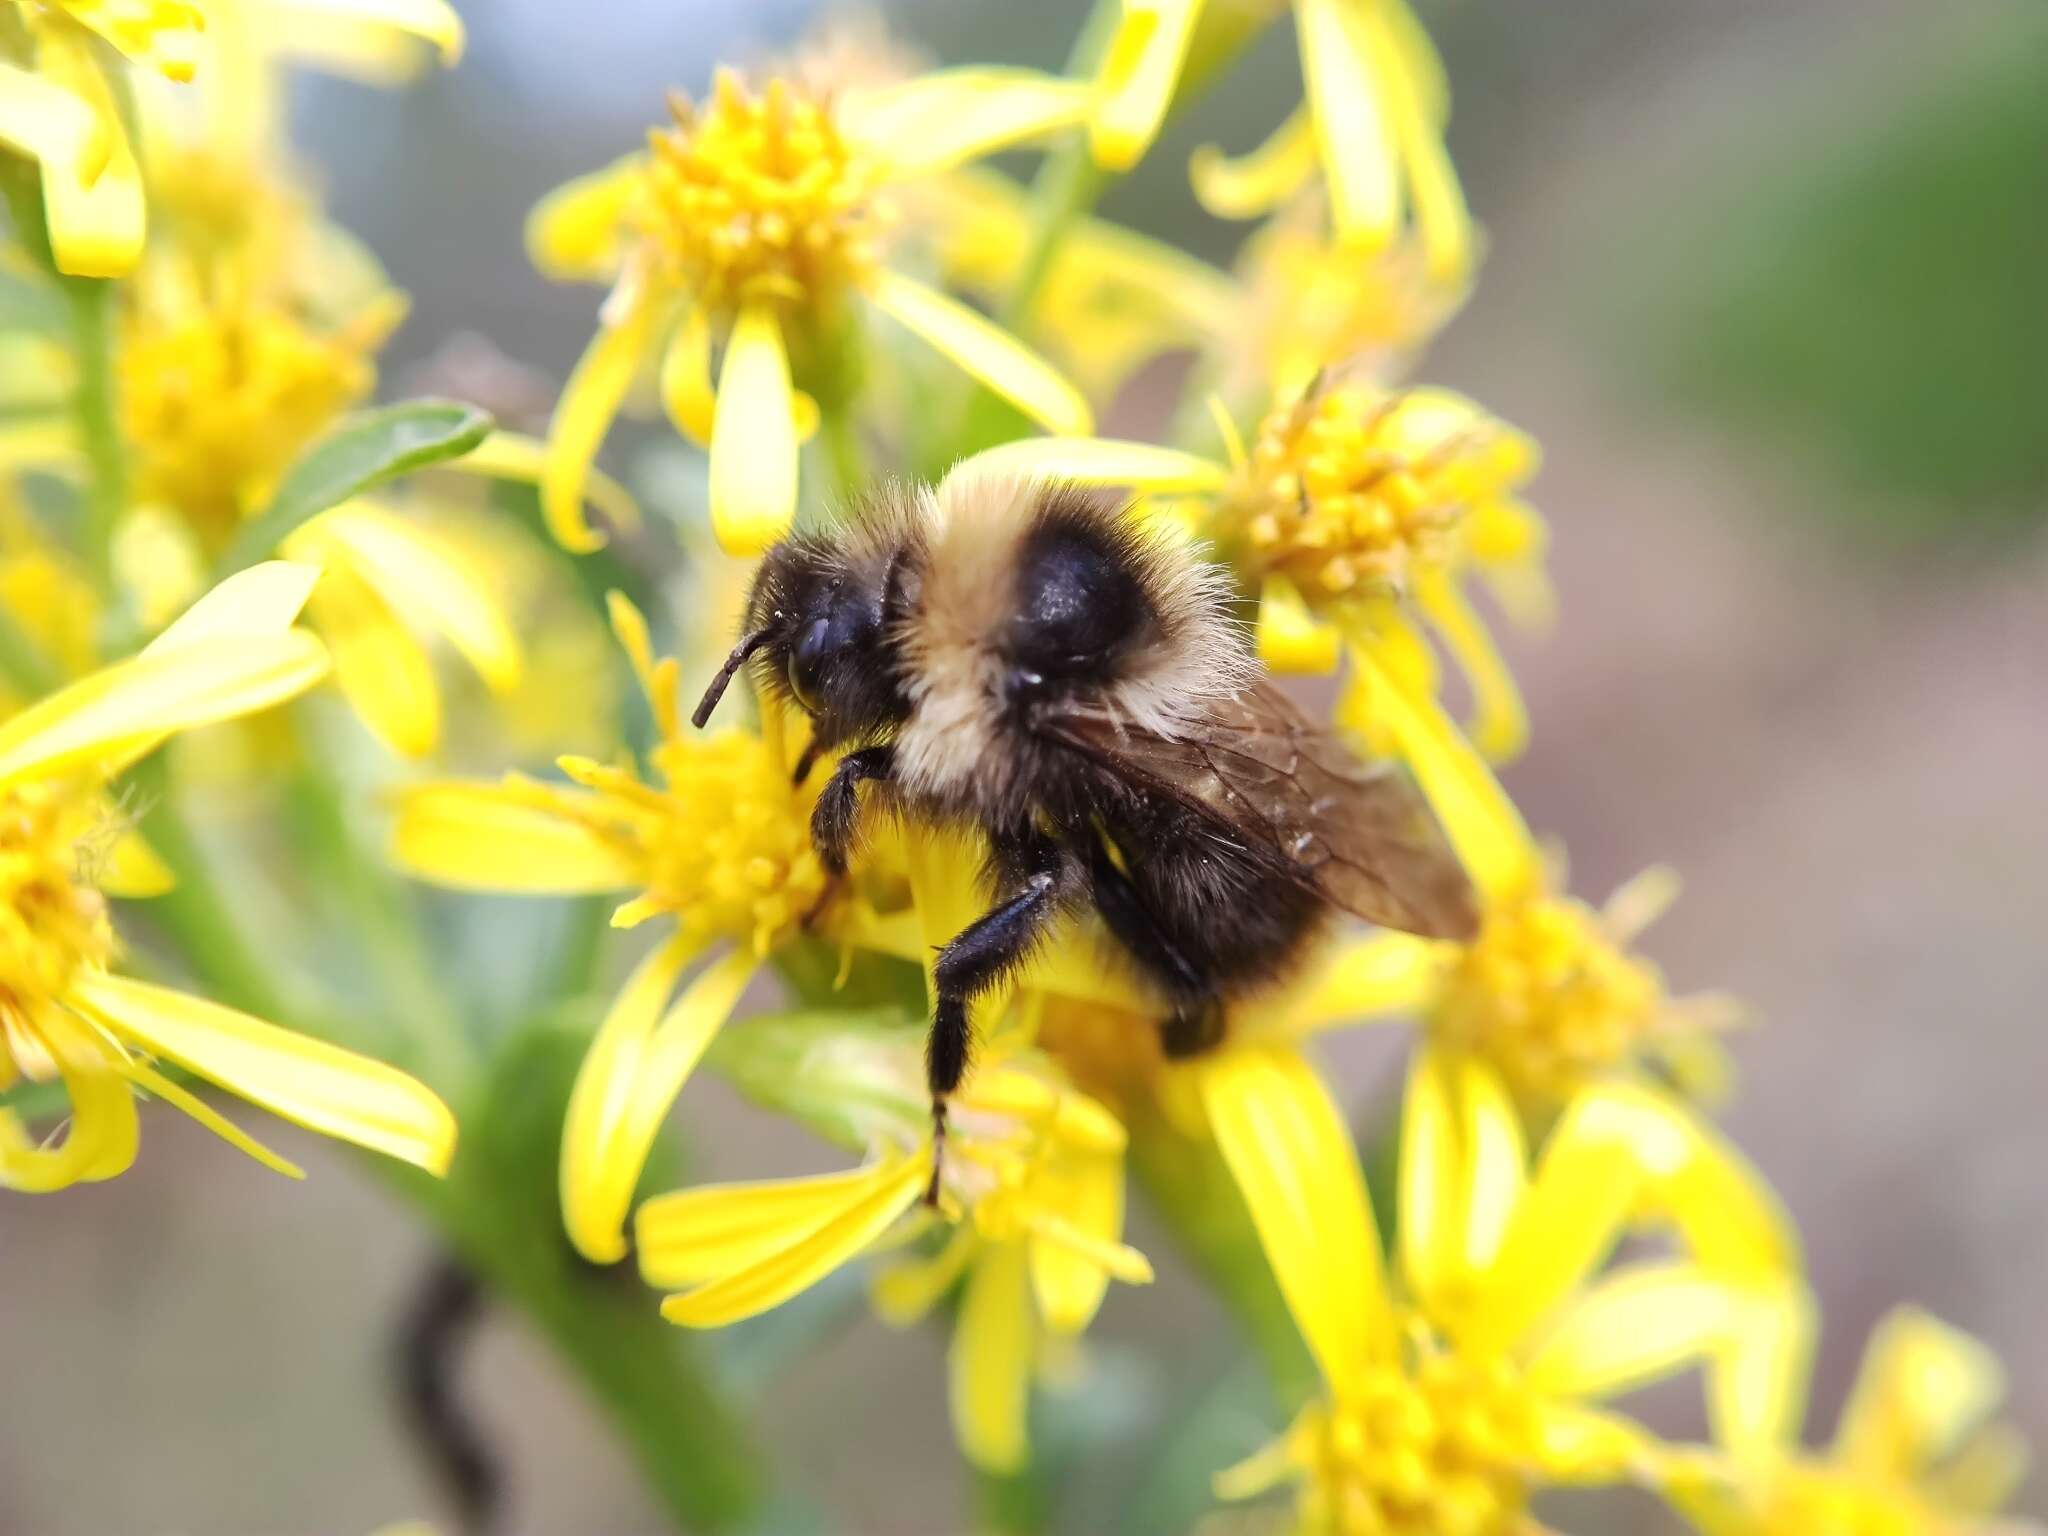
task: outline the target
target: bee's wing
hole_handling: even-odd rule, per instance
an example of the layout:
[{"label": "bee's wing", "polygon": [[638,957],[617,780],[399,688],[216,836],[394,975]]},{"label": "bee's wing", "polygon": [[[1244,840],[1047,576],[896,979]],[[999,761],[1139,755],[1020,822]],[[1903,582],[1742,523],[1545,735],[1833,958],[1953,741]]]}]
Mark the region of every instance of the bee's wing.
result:
[{"label": "bee's wing", "polygon": [[1166,794],[1217,823],[1241,843],[1276,855],[1279,865],[1335,905],[1375,924],[1436,938],[1470,939],[1478,927],[1477,896],[1419,790],[1395,763],[1360,760],[1263,678],[1170,737],[1136,729],[1100,707],[1079,703],[1043,709],[1033,724],[1042,735],[1087,755],[1135,785]]}]

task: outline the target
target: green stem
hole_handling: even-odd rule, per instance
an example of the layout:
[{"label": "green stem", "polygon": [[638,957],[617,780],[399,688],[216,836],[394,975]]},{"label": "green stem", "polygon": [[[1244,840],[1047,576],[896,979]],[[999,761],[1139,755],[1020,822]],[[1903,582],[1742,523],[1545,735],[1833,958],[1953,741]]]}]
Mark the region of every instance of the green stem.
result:
[{"label": "green stem", "polygon": [[[111,282],[67,277],[61,284],[70,316],[78,378],[73,408],[90,472],[84,503],[83,556],[103,599],[116,596],[113,562],[113,533],[127,502],[126,454],[119,426],[113,331],[115,288]],[[109,637],[110,648],[119,649],[121,637]]]},{"label": "green stem", "polygon": [[215,875],[212,864],[177,803],[161,752],[144,760],[130,775],[139,798],[147,807],[140,826],[151,847],[172,871],[177,882],[170,891],[149,900],[146,910],[158,927],[174,941],[199,981],[229,1004],[272,1020],[304,1016],[312,1005],[281,978],[234,912]]},{"label": "green stem", "polygon": [[[452,1097],[463,1129],[456,1161],[445,1182],[372,1156],[363,1164],[407,1200],[499,1295],[517,1305],[619,1429],[655,1497],[681,1530],[730,1530],[744,1525],[758,1508],[763,1475],[737,1414],[687,1337],[660,1319],[651,1296],[629,1272],[595,1270],[573,1256],[561,1229],[554,1174],[566,1088],[583,1047],[582,1037],[546,1035],[535,1046],[556,1052],[548,1077],[560,1086],[536,1092],[525,1052],[514,1048],[486,1079],[475,1070]],[[250,937],[169,795],[163,769],[154,758],[137,770],[137,782],[154,803],[144,825],[154,847],[179,877],[176,890],[152,902],[152,911],[202,981],[223,1001],[317,1037],[346,1042],[362,1039],[360,1021],[340,1021],[305,1005],[280,969]]]},{"label": "green stem", "polygon": [[329,765],[333,756],[306,709],[299,709],[295,721],[300,726],[298,763],[287,788],[288,805],[304,852],[324,888],[342,904],[348,930],[363,941],[390,1026],[376,1043],[381,1053],[436,1083],[461,1082],[476,1071],[476,1054],[462,1016],[444,988],[422,940],[423,927],[415,893],[393,874],[378,850],[365,846],[363,812],[351,805]]}]

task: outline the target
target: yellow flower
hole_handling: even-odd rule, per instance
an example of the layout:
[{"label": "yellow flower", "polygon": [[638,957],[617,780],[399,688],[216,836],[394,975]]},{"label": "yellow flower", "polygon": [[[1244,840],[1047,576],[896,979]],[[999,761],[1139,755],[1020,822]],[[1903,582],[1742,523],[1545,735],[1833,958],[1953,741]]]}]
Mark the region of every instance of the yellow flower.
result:
[{"label": "yellow flower", "polygon": [[1691,1458],[1671,1489],[1673,1501],[1708,1536],[2017,1536],[2042,1530],[2038,1524],[1995,1518],[2024,1475],[2025,1445],[2014,1426],[1993,1418],[2005,1390],[2003,1371],[1984,1345],[1915,1308],[1891,1312],[1872,1336],[1831,1445],[1825,1451],[1805,1452],[1797,1444],[1809,1363],[1803,1337],[1787,1355],[1788,1366],[1752,1398],[1722,1415],[1716,1429],[1730,1456]]},{"label": "yellow flower", "polygon": [[[143,175],[118,102],[128,83],[109,79],[103,51],[180,83],[203,74],[208,21],[233,21],[243,8],[220,1],[204,6],[179,0],[19,0],[1,17],[0,48],[11,56],[0,64],[0,144],[37,161],[51,247],[58,270],[75,276],[116,277],[132,270],[143,251],[146,215]],[[428,39],[452,62],[462,46],[461,24],[444,0],[248,0],[248,8],[270,29],[298,37],[386,45],[393,36]]]},{"label": "yellow flower", "polygon": [[[1788,1285],[1788,1240],[1759,1202],[1723,1204],[1731,1156],[1653,1097],[1625,1087],[1593,1088],[1570,1105],[1531,1166],[1519,1118],[1501,1083],[1477,1063],[1421,1053],[1411,1073],[1402,1123],[1394,1263],[1382,1252],[1362,1174],[1339,1112],[1311,1067],[1291,1051],[1237,1048],[1196,1067],[1211,1128],[1248,1205],[1281,1290],[1327,1386],[1278,1441],[1218,1478],[1219,1494],[1239,1499],[1294,1480],[1300,1528],[1316,1532],[1507,1536],[1527,1531],[1526,1501],[1542,1487],[1658,1481],[1666,1455],[1648,1433],[1599,1402],[1699,1363],[1732,1374],[1745,1365],[1753,1326]],[[1632,1219],[1653,1212],[1670,1217],[1692,1251],[1602,1269]]]},{"label": "yellow flower", "polygon": [[[552,529],[567,548],[589,549],[598,537],[583,519],[578,488],[630,385],[646,362],[658,356],[662,401],[677,430],[711,448],[711,514],[721,542],[731,553],[757,554],[789,527],[796,506],[798,442],[816,419],[814,394],[843,395],[850,305],[858,298],[893,318],[1054,432],[1086,433],[1091,419],[1083,398],[1042,360],[976,312],[894,269],[886,259],[895,193],[906,184],[1080,121],[1087,89],[1023,71],[966,69],[937,72],[905,83],[826,96],[780,76],[752,86],[722,71],[705,103],[674,98],[670,125],[651,131],[647,150],[556,190],[531,215],[528,244],[541,271],[559,279],[613,281],[599,330],[564,390],[550,429],[551,457],[542,500]],[[714,389],[713,351],[723,345]]]},{"label": "yellow flower", "polygon": [[1325,231],[1326,216],[1319,196],[1296,198],[1246,242],[1234,266],[1245,291],[1245,318],[1222,361],[1224,398],[1238,401],[1266,388],[1265,398],[1300,398],[1325,369],[1382,383],[1391,383],[1464,302],[1467,284],[1433,275],[1416,240],[1406,237],[1369,257],[1332,241]]},{"label": "yellow flower", "polygon": [[1262,660],[1276,672],[1328,672],[1349,648],[1357,665],[1375,659],[1419,702],[1435,696],[1438,668],[1416,615],[1460,665],[1473,701],[1472,735],[1490,758],[1512,758],[1526,742],[1527,720],[1520,693],[1465,590],[1468,576],[1483,578],[1500,606],[1531,625],[1547,621],[1552,600],[1542,565],[1547,530],[1516,493],[1537,467],[1535,444],[1460,396],[1434,388],[1393,391],[1345,381],[1317,387],[1268,413],[1248,451],[1228,432],[1225,463],[1139,442],[1030,439],[988,450],[974,461],[994,469],[1058,475],[1086,483],[1125,485],[1164,499],[1214,542],[1259,598],[1256,643]]},{"label": "yellow flower", "polygon": [[[1050,353],[1097,403],[1111,401],[1137,368],[1159,355],[1198,347],[1221,349],[1241,343],[1240,298],[1226,274],[1188,253],[1100,219],[1078,221],[1060,241],[1032,308],[1033,329],[1045,338]],[[1030,193],[1000,173],[977,167],[962,170],[935,183],[919,212],[934,227],[940,267],[952,283],[989,302],[1010,291],[1032,248]]]},{"label": "yellow flower", "polygon": [[[1468,211],[1443,142],[1449,99],[1440,58],[1405,0],[1293,0],[1306,101],[1264,145],[1235,162],[1211,148],[1198,152],[1192,167],[1196,195],[1221,217],[1251,217],[1276,207],[1306,183],[1320,165],[1341,244],[1376,251],[1394,243],[1411,216],[1434,278],[1460,282],[1470,269],[1473,239]],[[1159,132],[1204,8],[1203,0],[1124,0],[1123,18],[1106,56],[1090,135],[1097,161],[1117,169],[1135,163]]]},{"label": "yellow flower", "polygon": [[[631,974],[601,1025],[579,1076],[564,1132],[561,1177],[565,1223],[579,1250],[600,1263],[624,1257],[623,1221],[658,1128],[689,1074],[766,959],[824,904],[829,882],[811,844],[808,818],[825,770],[792,784],[793,755],[779,738],[735,730],[686,736],[678,713],[676,661],[654,659],[644,619],[620,594],[611,595],[614,626],[646,692],[658,730],[651,781],[631,769],[573,757],[560,760],[571,785],[547,784],[514,774],[499,783],[431,782],[412,787],[400,797],[395,853],[401,864],[419,877],[460,888],[531,893],[637,892],[614,913],[614,926],[631,927],[659,917],[670,931]],[[705,962],[671,1003],[686,970]]]},{"label": "yellow flower", "polygon": [[701,1187],[656,1197],[639,1208],[635,1228],[641,1271],[650,1285],[682,1292],[665,1300],[662,1315],[687,1327],[720,1327],[780,1304],[864,1252],[911,1242],[936,1224],[953,1223],[941,1244],[926,1256],[897,1260],[875,1278],[875,1302],[885,1319],[907,1326],[960,1287],[950,1366],[952,1412],[959,1444],[976,1466],[1014,1472],[1027,1458],[1026,1416],[1034,1366],[1044,1367],[1092,1321],[1111,1279],[1144,1284],[1153,1277],[1145,1258],[1122,1243],[1124,1132],[1104,1107],[1066,1085],[1039,1060],[993,1049],[951,1104],[938,1212],[911,1210],[931,1179],[932,1151],[922,1065],[914,1033],[861,1036],[827,1029],[808,1048],[808,1071],[831,1080],[871,1158],[859,1169],[814,1177]]},{"label": "yellow flower", "polygon": [[[161,201],[170,214],[126,293],[118,356],[120,406],[140,501],[117,534],[118,568],[140,584],[137,607],[148,610],[189,598],[195,576],[217,560],[246,521],[262,513],[295,460],[375,389],[377,353],[406,306],[365,256],[263,160],[262,146],[241,143],[215,155],[167,139],[153,162]],[[338,686],[373,735],[403,756],[427,756],[439,742],[442,704],[427,644],[444,640],[496,694],[509,694],[523,677],[522,647],[498,596],[463,552],[407,515],[402,502],[362,497],[297,529],[281,552],[329,572],[311,600],[311,620],[331,645]],[[541,460],[532,442],[502,433],[452,467],[465,472],[533,480]],[[626,521],[631,501],[612,483],[595,476],[587,488]]]},{"label": "yellow flower", "polygon": [[61,1079],[70,1099],[69,1131],[57,1140],[38,1140],[12,1109],[0,1110],[0,1185],[36,1192],[114,1176],[133,1163],[138,1135],[134,1090],[169,1101],[265,1165],[297,1177],[299,1172],[149,1063],[160,1057],[302,1125],[441,1172],[452,1155],[456,1127],[446,1107],[426,1087],[391,1068],[195,997],[121,976],[105,896],[162,890],[165,872],[136,837],[122,831],[105,798],[106,780],[175,733],[271,707],[317,683],[328,665],[320,642],[292,624],[318,573],[304,567],[272,562],[225,580],[133,659],[107,666],[54,693],[0,725],[0,1085]]},{"label": "yellow flower", "polygon": [[1656,867],[1628,882],[1597,910],[1571,896],[1489,770],[1433,705],[1415,703],[1368,662],[1339,706],[1338,721],[1362,735],[1369,727],[1386,735],[1417,776],[1480,893],[1482,920],[1478,937],[1465,946],[1394,934],[1373,935],[1340,954],[1332,969],[1332,987],[1350,977],[1347,1003],[1356,1013],[1419,1018],[1440,1047],[1488,1061],[1527,1106],[1554,1109],[1587,1084],[1618,1074],[1673,1078],[1710,1096],[1726,1072],[1716,1035],[1741,1016],[1732,1000],[1713,994],[1674,1000],[1655,964],[1629,950],[1630,943],[1677,895],[1676,876]]}]

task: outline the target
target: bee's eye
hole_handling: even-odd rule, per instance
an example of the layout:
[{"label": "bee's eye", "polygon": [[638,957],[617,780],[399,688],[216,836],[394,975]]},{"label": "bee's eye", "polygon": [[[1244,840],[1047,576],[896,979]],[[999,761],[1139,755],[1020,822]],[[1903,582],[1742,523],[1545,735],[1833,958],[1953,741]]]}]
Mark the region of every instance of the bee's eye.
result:
[{"label": "bee's eye", "polygon": [[814,714],[818,711],[821,685],[824,669],[831,652],[833,639],[831,619],[820,617],[808,626],[791,649],[787,666],[788,682],[792,694],[805,710]]}]

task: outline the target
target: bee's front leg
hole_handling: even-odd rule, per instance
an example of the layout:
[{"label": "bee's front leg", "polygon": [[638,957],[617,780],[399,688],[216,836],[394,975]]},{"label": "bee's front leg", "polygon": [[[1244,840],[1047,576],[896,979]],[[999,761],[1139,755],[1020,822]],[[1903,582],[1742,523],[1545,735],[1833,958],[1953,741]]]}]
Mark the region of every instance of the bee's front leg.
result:
[{"label": "bee's front leg", "polygon": [[893,770],[893,750],[888,744],[850,751],[841,757],[815,805],[811,820],[811,834],[814,847],[827,872],[835,878],[844,876],[858,826],[860,807],[858,787],[862,781],[887,782]]},{"label": "bee's front leg", "polygon": [[958,1089],[965,1076],[971,1049],[968,1004],[1024,961],[1081,882],[1078,863],[1053,840],[1034,835],[1012,841],[997,840],[997,865],[1020,876],[1015,890],[943,947],[933,967],[934,1012],[927,1044],[926,1062],[933,1117],[933,1168],[925,1203],[937,1205],[947,1124],[946,1098]]}]

